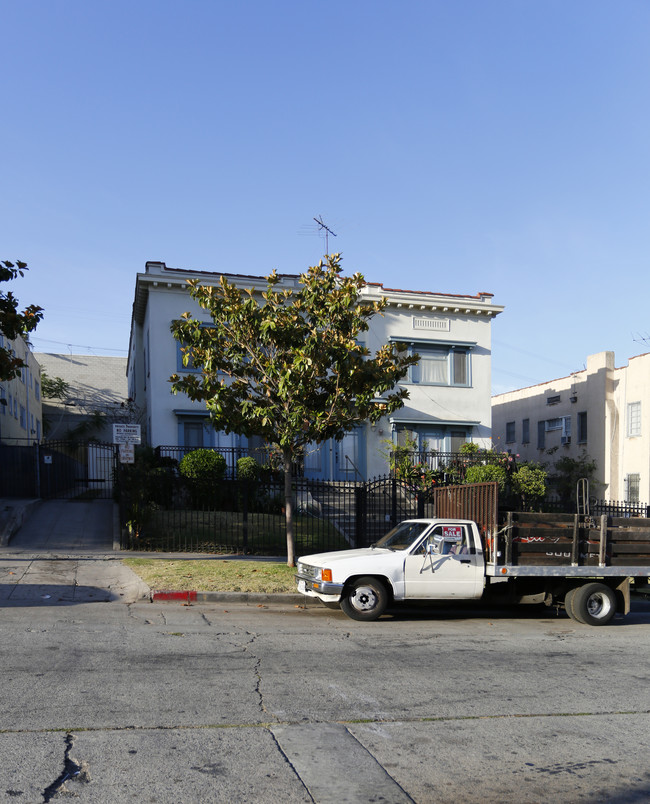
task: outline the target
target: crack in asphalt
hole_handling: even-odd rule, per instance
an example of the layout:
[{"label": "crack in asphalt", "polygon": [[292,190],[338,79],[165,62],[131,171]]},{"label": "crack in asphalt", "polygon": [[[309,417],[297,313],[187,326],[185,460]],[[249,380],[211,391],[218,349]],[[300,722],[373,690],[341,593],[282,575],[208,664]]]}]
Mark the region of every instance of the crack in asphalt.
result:
[{"label": "crack in asphalt", "polygon": [[61,791],[68,780],[78,777],[82,772],[82,766],[75,761],[70,755],[74,742],[74,736],[71,732],[67,732],[65,740],[64,761],[63,771],[55,781],[46,788],[42,794],[44,803],[50,802],[54,796]]},{"label": "crack in asphalt", "polygon": [[[267,707],[262,689],[262,679],[261,668],[262,660],[251,648],[259,637],[259,634],[247,631],[240,631],[241,636],[249,638],[247,642],[242,641],[233,643],[235,646],[240,648],[243,653],[250,655],[254,662],[253,671],[255,679],[254,691],[258,699],[258,705],[259,711],[271,717],[274,723],[280,722],[276,715],[270,712]],[[235,637],[238,635],[236,630],[232,635]]]}]

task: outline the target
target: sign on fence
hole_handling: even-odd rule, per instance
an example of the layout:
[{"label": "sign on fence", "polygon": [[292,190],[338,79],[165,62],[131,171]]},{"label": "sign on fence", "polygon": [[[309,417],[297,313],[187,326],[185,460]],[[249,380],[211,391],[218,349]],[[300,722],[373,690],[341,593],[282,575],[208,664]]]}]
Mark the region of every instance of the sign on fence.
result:
[{"label": "sign on fence", "polygon": [[131,464],[135,463],[134,443],[119,443],[119,455],[120,463],[125,464]]},{"label": "sign on fence", "polygon": [[141,444],[141,426],[138,424],[113,424],[113,443],[118,444]]}]

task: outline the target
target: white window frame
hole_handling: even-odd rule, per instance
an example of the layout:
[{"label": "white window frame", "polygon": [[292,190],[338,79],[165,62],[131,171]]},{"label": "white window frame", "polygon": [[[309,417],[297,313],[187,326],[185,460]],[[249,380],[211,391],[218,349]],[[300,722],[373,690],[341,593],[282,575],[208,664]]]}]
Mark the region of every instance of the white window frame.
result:
[{"label": "white window frame", "polygon": [[627,403],[627,424],[626,433],[629,438],[641,436],[641,401]]}]

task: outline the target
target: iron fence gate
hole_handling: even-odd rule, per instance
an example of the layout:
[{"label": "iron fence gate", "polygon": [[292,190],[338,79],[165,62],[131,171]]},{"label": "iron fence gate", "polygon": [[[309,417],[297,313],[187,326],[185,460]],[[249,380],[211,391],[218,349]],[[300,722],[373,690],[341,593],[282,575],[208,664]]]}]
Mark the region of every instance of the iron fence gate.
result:
[{"label": "iron fence gate", "polygon": [[117,462],[117,447],[112,444],[92,442],[47,441],[29,446],[18,446],[0,445],[0,496],[51,499],[112,499]]}]

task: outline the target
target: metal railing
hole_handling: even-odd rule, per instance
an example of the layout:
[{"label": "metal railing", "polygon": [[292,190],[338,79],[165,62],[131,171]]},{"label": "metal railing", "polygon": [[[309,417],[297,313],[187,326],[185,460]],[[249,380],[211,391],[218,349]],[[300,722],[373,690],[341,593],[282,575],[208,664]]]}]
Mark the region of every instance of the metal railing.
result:
[{"label": "metal railing", "polygon": [[650,505],[640,502],[592,500],[591,499],[589,504],[589,512],[591,516],[598,516],[605,515],[613,517],[629,518],[634,517],[645,518],[650,517]]}]

